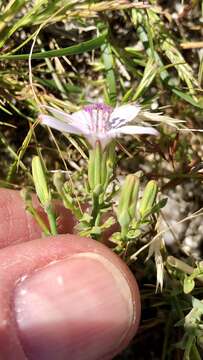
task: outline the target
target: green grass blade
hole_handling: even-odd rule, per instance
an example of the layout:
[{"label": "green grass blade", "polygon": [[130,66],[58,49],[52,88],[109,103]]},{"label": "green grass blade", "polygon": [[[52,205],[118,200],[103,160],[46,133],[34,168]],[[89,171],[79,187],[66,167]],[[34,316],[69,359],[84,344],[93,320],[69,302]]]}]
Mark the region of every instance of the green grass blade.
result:
[{"label": "green grass blade", "polygon": [[142,94],[145,90],[146,91],[154,79],[155,75],[156,76],[158,68],[157,69],[157,65],[152,58],[149,58],[144,71],[143,77],[137,88],[137,89],[133,97],[133,101],[137,100]]},{"label": "green grass blade", "polygon": [[101,48],[102,50],[102,57],[105,69],[106,77],[107,89],[108,99],[109,104],[113,106],[114,105],[116,104],[116,79],[114,71],[114,60],[111,48],[111,45],[107,42],[104,43]]},{"label": "green grass blade", "polygon": [[185,93],[181,91],[176,89],[172,89],[172,90],[176,95],[192,105],[200,109],[203,109],[203,101],[202,103],[198,102],[195,101],[192,96],[191,96],[187,93]]},{"label": "green grass blade", "polygon": [[[42,59],[54,57],[68,56],[73,55],[79,54],[90,51],[99,47],[104,43],[106,37],[106,33],[96,38],[83,42],[79,44],[64,48],[60,49],[46,51],[32,54],[32,59]],[[6,60],[26,60],[29,58],[29,54],[22,54],[20,55],[1,55],[0,58],[1,60],[5,59]]]}]

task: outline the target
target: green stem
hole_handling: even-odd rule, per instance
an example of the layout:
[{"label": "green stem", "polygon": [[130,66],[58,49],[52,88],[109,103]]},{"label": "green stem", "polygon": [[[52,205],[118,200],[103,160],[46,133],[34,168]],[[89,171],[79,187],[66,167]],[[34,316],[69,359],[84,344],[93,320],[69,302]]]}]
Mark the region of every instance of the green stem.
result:
[{"label": "green stem", "polygon": [[[91,223],[91,227],[98,226],[99,226],[101,217],[101,213],[100,208],[101,210],[99,199],[99,195],[95,194],[93,194],[93,206],[91,215],[92,217]],[[93,235],[93,237],[95,240],[99,240],[99,235]]]},{"label": "green stem", "polygon": [[191,353],[194,343],[194,336],[192,335],[193,336],[189,336],[187,342],[185,350],[183,359],[186,360],[191,360],[191,356],[190,358]]},{"label": "green stem", "polygon": [[29,206],[25,208],[27,209],[26,210],[30,212],[30,213],[34,218],[46,236],[50,236],[51,234],[48,228],[41,217],[40,216],[37,211],[34,207]]},{"label": "green stem", "polygon": [[127,225],[128,226],[124,225],[126,226],[121,226],[121,237],[123,242],[125,242],[127,233],[128,233],[128,230],[129,226]]},{"label": "green stem", "polygon": [[92,218],[91,225],[94,226],[96,222],[96,220],[98,216],[100,210],[99,201],[99,195],[97,195],[93,194],[93,202],[92,215],[91,213]]},{"label": "green stem", "polygon": [[77,220],[80,220],[83,214],[80,208],[76,208],[74,204],[72,204],[69,200],[68,202],[67,196],[63,188],[61,191],[58,189],[57,189],[63,201],[63,203],[65,207],[66,208],[70,210],[71,210],[71,211]]},{"label": "green stem", "polygon": [[56,221],[56,217],[51,207],[48,207],[46,210],[47,215],[50,227],[51,233],[53,235],[57,235],[57,228]]}]

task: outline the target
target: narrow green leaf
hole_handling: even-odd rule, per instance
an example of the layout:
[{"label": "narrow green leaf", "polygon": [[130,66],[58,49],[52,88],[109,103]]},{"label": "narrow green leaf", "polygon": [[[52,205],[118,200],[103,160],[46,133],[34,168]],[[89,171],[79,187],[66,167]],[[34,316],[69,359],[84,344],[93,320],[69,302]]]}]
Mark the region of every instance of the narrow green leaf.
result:
[{"label": "narrow green leaf", "polygon": [[178,96],[187,102],[196,107],[200,109],[203,109],[203,101],[202,104],[200,102],[196,102],[192,97],[192,96],[187,93],[185,93],[181,91],[176,89],[172,89],[173,92]]},{"label": "narrow green leaf", "polygon": [[108,94],[109,102],[111,105],[115,105],[116,103],[116,79],[114,71],[114,60],[111,48],[111,46],[109,43],[105,42],[105,44],[103,44],[101,48],[102,52],[102,56],[104,64],[106,75],[107,88]]},{"label": "narrow green leaf", "polygon": [[[104,34],[96,38],[83,42],[79,44],[64,48],[53,50],[46,51],[32,54],[32,59],[42,59],[54,57],[69,56],[78,54],[93,50],[94,49],[100,47],[104,42],[106,37],[106,33],[104,33]],[[29,58],[29,54],[22,54],[20,55],[1,55],[0,58],[2,60],[25,60]]]},{"label": "narrow green leaf", "polygon": [[133,101],[135,101],[141,96],[144,91],[146,91],[154,79],[155,75],[156,76],[158,69],[156,62],[151,58],[149,58],[145,68],[143,76],[141,81],[138,86],[134,96],[133,97]]}]

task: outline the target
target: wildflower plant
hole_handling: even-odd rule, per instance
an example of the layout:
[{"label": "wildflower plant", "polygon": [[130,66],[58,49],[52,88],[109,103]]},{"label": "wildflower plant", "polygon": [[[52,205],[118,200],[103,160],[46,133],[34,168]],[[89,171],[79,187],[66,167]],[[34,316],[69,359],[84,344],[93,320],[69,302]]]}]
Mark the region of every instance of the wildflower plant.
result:
[{"label": "wildflower plant", "polygon": [[[28,194],[24,195],[28,210],[36,219],[45,235],[57,235],[57,214],[54,213],[53,194],[62,200],[64,207],[70,210],[76,221],[74,232],[81,236],[90,237],[99,241],[106,241],[106,229],[111,233],[108,240],[113,250],[128,262],[132,258],[133,252],[137,247],[140,237],[144,236],[150,225],[156,233],[156,220],[161,209],[166,203],[157,200],[158,188],[156,181],[152,180],[143,182],[143,175],[140,171],[134,174],[129,174],[120,183],[117,178],[117,157],[116,152],[117,138],[127,135],[150,135],[159,136],[159,131],[154,127],[143,121],[143,117],[150,119],[150,113],[142,111],[138,104],[127,104],[114,108],[102,103],[96,103],[87,106],[71,115],[50,106],[42,106],[39,120],[42,126],[48,126],[66,134],[71,133],[85,140],[87,151],[87,173],[82,185],[86,191],[86,203],[80,203],[74,191],[75,183],[67,181],[62,171],[54,171],[52,179],[48,181],[47,172],[42,159],[38,156],[34,156],[32,163],[32,174],[37,196],[47,216],[49,224],[48,228],[41,218],[37,211],[31,203],[31,198]],[[150,253],[150,257],[153,253],[156,259],[162,260],[160,246],[156,246]],[[163,278],[163,266],[162,273],[157,274],[158,284],[161,288],[164,282],[159,280]]]}]

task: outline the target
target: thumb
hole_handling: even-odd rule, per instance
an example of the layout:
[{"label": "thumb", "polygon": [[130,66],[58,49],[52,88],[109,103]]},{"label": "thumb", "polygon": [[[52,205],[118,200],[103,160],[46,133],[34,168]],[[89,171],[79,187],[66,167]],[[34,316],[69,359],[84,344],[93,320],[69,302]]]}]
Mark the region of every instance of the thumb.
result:
[{"label": "thumb", "polygon": [[[124,263],[105,246],[90,239],[84,239],[69,235],[63,235],[58,237],[32,241],[3,249],[0,253],[0,322],[5,324],[4,337],[0,336],[1,355],[8,360],[15,358],[22,360],[26,359],[33,360],[82,360],[111,359],[127,345],[137,330],[140,314],[140,303],[138,289],[134,278]],[[14,286],[14,306],[10,306],[13,295]],[[15,288],[16,280],[18,284]]]}]

